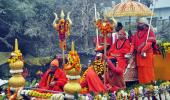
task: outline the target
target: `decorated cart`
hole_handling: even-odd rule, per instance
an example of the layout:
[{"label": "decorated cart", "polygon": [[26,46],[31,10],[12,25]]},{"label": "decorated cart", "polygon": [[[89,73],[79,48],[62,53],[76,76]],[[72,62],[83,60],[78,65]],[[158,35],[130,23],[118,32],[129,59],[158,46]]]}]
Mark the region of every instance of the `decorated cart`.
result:
[{"label": "decorated cart", "polygon": [[[18,47],[18,42],[16,38],[15,43],[15,50],[11,54],[11,56],[8,61],[9,62],[10,72],[12,76],[8,81],[0,80],[0,84],[2,81],[2,85],[8,83],[6,89],[6,93],[1,92],[0,96],[0,100],[30,100],[62,100],[66,99],[77,100],[132,100],[136,99],[143,100],[147,99],[150,100],[170,100],[170,81],[161,81],[158,79],[165,80],[170,80],[169,74],[170,72],[169,68],[170,62],[169,63],[170,55],[170,43],[166,43],[163,45],[167,54],[165,58],[160,55],[155,55],[155,61],[154,59],[155,68],[155,72],[157,81],[144,85],[139,84],[129,87],[125,89],[114,92],[107,91],[102,93],[95,93],[92,91],[88,93],[84,94],[83,91],[84,88],[81,87],[80,82],[82,80],[86,77],[86,73],[80,76],[82,66],[81,65],[80,59],[78,54],[74,47],[74,42],[72,42],[71,50],[67,55],[68,61],[67,63],[63,62],[64,68],[62,69],[66,72],[68,80],[67,84],[64,87],[63,92],[48,90],[42,89],[35,87],[35,82],[32,82],[33,85],[27,86],[25,85],[26,81],[22,75],[24,64],[24,60],[21,52]],[[98,29],[96,29],[96,49],[104,49],[104,57],[106,60],[106,54],[108,43],[107,39],[112,32],[115,25],[115,20],[112,18],[108,20],[107,17],[110,16],[118,17],[125,16],[152,16],[154,11],[151,11],[145,6],[141,3],[129,0],[129,1],[121,3],[115,6],[114,6],[113,10],[108,12],[104,19],[100,19],[99,14],[97,17],[96,7],[95,7],[96,19],[95,24]],[[63,10],[61,14],[61,18],[59,21],[57,14],[55,14],[55,19],[53,25],[59,35],[60,48],[62,49],[62,56],[64,62],[66,57],[64,52],[66,49],[66,40],[69,35],[70,31],[70,26],[72,23],[68,15],[67,19],[64,19],[64,15]],[[129,61],[127,68],[124,74],[125,81],[137,81],[137,72],[135,63],[135,59],[133,56]],[[106,63],[101,60],[94,62],[96,66],[93,66],[94,70],[97,74],[105,74],[106,69]],[[103,39],[103,44],[100,44],[98,30],[99,30]],[[104,83],[105,85],[105,78]],[[165,73],[163,74],[160,73]]]}]

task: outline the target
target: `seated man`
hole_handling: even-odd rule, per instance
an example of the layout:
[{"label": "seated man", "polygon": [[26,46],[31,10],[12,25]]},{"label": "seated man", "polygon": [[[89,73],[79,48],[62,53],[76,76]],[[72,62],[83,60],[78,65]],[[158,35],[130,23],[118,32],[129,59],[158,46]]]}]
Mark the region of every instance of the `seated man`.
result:
[{"label": "seated man", "polygon": [[54,59],[50,64],[50,68],[45,72],[40,81],[38,87],[42,89],[49,90],[59,91],[63,91],[63,88],[64,86],[67,82],[66,73],[65,75],[64,71],[59,68],[59,61],[56,59]]},{"label": "seated man", "polygon": [[128,39],[126,39],[126,33],[122,30],[118,32],[118,38],[114,44],[113,44],[108,52],[109,58],[111,59],[107,59],[107,64],[109,65],[107,65],[109,70],[107,71],[105,75],[107,87],[110,88],[111,91],[116,91],[116,90],[125,88],[125,83],[123,77],[124,72],[127,66],[127,58],[126,60],[125,55],[129,53],[130,51],[130,43]]}]

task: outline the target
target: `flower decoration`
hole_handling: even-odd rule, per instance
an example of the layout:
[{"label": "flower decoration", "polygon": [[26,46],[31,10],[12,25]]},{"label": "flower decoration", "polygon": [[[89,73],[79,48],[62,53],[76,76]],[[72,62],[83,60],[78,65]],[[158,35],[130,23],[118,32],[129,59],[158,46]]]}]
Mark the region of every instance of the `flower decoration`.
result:
[{"label": "flower decoration", "polygon": [[112,33],[113,31],[114,24],[111,23],[107,20],[103,19],[99,19],[96,21],[96,25],[99,30],[103,35],[107,35],[108,33]]},{"label": "flower decoration", "polygon": [[74,68],[78,71],[82,70],[81,69],[80,59],[78,54],[77,51],[74,50],[74,42],[72,42],[72,45],[71,50],[68,55],[68,62],[65,66],[67,67],[64,67],[64,70],[70,70]]},{"label": "flower decoration", "polygon": [[23,62],[24,62],[21,51],[18,49],[18,40],[16,38],[15,43],[15,50],[11,53],[11,57],[6,61],[9,63],[14,63],[19,60]]},{"label": "flower decoration", "polygon": [[70,30],[72,22],[70,18],[70,11],[67,15],[67,17],[65,20],[64,17],[65,16],[63,11],[62,9],[60,17],[62,18],[59,20],[57,14],[55,13],[54,12],[55,18],[53,22],[53,26],[58,33],[59,37],[60,47],[62,49],[66,49],[66,39],[70,34]]},{"label": "flower decoration", "polygon": [[69,31],[70,33],[70,25],[69,21],[64,19],[60,19],[56,26],[57,27],[55,27],[58,32],[59,37],[60,41],[63,41],[67,38],[65,37],[70,35]]},{"label": "flower decoration", "polygon": [[95,60],[93,63],[93,67],[95,71],[98,75],[103,75],[104,71],[104,64],[103,60],[99,59],[100,60]]}]

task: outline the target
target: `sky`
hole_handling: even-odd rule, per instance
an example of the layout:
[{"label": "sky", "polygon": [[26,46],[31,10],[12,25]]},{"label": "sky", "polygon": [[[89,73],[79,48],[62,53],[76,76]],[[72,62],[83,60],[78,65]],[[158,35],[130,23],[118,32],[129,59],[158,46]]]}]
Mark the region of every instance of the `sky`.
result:
[{"label": "sky", "polygon": [[170,7],[170,0],[157,0],[155,8]]}]

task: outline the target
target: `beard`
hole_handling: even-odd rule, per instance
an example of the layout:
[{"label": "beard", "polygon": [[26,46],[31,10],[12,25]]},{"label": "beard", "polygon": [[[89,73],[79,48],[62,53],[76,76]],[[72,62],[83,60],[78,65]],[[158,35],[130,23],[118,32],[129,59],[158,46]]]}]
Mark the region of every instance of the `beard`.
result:
[{"label": "beard", "polygon": [[144,30],[144,26],[146,25],[138,25],[137,28],[137,30]]}]

